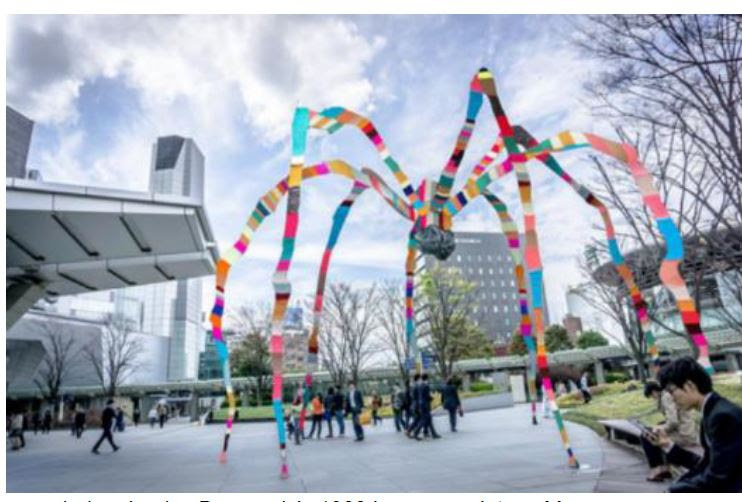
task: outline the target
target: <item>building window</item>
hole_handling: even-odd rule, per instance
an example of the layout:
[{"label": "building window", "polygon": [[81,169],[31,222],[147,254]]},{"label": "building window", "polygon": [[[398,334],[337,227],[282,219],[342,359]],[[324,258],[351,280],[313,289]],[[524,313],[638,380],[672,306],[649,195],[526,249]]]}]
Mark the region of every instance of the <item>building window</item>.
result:
[{"label": "building window", "polygon": [[494,274],[494,272],[493,268],[489,268],[489,274],[492,275]]},{"label": "building window", "polygon": [[509,310],[507,305],[506,305],[504,306],[503,307],[503,311],[504,313],[508,313]]},{"label": "building window", "polygon": [[499,306],[495,305],[493,307],[493,312],[496,313],[498,312],[498,307]]},{"label": "building window", "polygon": [[477,261],[481,262],[482,261],[482,257],[481,255],[477,255]]},{"label": "building window", "polygon": [[484,272],[482,268],[479,268],[478,271],[479,271],[479,275],[484,275]]},{"label": "building window", "polygon": [[503,280],[501,280],[501,287],[504,288],[505,286],[505,281]]},{"label": "building window", "polygon": [[487,260],[488,262],[492,262],[492,255],[487,255]]},{"label": "building window", "polygon": [[456,256],[456,261],[459,262],[461,262],[461,256],[459,255]]}]

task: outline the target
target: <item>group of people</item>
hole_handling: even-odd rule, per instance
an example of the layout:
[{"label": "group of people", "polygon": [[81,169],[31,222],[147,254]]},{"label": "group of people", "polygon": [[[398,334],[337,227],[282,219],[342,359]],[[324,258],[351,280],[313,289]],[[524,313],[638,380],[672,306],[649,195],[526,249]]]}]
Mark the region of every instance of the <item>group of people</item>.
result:
[{"label": "group of people", "polygon": [[52,428],[53,420],[51,409],[46,409],[43,414],[38,409],[32,413],[22,413],[20,412],[11,414],[6,417],[6,425],[7,437],[11,444],[11,450],[18,450],[26,446],[24,433],[31,428],[36,436],[40,430],[42,434],[49,434]]},{"label": "group of people", "polygon": [[[675,465],[688,470],[669,486],[669,492],[742,492],[742,408],[714,392],[711,378],[702,366],[691,357],[682,357],[659,369],[658,381],[646,383],[644,391],[645,397],[656,399],[658,408],[665,420],[658,426],[650,428],[637,423],[642,429],[640,440],[650,468],[647,481],[662,481],[672,478],[670,466]],[[695,410],[701,413],[700,430],[696,425],[690,410]]]},{"label": "group of people", "polygon": [[159,420],[159,427],[163,428],[165,423],[168,419],[169,413],[168,407],[163,403],[159,402],[156,406],[154,406],[150,409],[148,413],[148,420],[150,424],[150,428],[154,428]]},{"label": "group of people", "polygon": [[[321,438],[323,422],[327,423],[328,434],[324,437],[329,438],[334,437],[333,422],[337,423],[339,437],[345,437],[345,416],[351,415],[356,441],[362,441],[364,437],[363,429],[360,418],[364,406],[362,392],[356,388],[354,383],[349,383],[348,392],[344,394],[341,387],[330,387],[324,396],[320,391],[310,395],[306,395],[305,389],[301,387],[297,390],[290,409],[285,418],[289,438],[293,437],[296,444],[300,444],[303,439],[310,439],[316,436],[317,440]],[[307,416],[311,418],[311,428],[307,435],[304,430]],[[303,416],[302,414],[305,398],[308,402]],[[373,402],[381,402],[377,394]]]},{"label": "group of people", "polygon": [[[345,418],[350,416],[356,441],[363,441],[365,436],[361,417],[365,407],[363,393],[351,382],[347,392],[343,392],[341,387],[330,387],[324,395],[320,392],[309,394],[304,387],[298,387],[290,408],[284,417],[289,438],[293,438],[295,444],[301,444],[302,439],[322,438],[323,423],[328,424],[326,438],[334,437],[333,422],[337,423],[338,435],[342,438],[345,434]],[[398,432],[403,432],[412,439],[421,440],[421,435],[437,439],[441,437],[435,429],[432,418],[432,394],[427,374],[416,374],[411,384],[405,388],[395,387],[391,399],[395,427]],[[454,379],[449,379],[442,391],[442,405],[448,412],[451,431],[456,432],[457,416],[463,416],[463,410]],[[370,399],[371,419],[374,426],[383,422],[380,412],[385,403],[378,391],[374,391]],[[311,427],[307,433],[304,424],[311,419]]]}]

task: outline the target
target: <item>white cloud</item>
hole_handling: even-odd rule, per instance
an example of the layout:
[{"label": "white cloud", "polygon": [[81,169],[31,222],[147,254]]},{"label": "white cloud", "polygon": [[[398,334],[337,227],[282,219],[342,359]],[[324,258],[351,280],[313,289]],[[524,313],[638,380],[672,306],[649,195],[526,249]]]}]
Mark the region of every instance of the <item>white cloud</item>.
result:
[{"label": "white cloud", "polygon": [[[214,145],[233,143],[237,139],[230,124],[239,116],[261,141],[273,142],[285,139],[290,131],[291,114],[297,102],[318,107],[338,103],[362,110],[370,105],[373,89],[372,81],[365,75],[368,64],[384,45],[383,38],[364,39],[351,22],[331,18],[270,16],[204,17],[149,16],[145,17],[74,16],[29,17],[11,17],[8,58],[8,100],[40,123],[61,123],[76,120],[75,102],[83,85],[99,77],[120,78],[139,93],[144,115],[157,124],[159,120],[180,118],[200,141]],[[172,127],[173,121],[169,120],[159,126]]]}]

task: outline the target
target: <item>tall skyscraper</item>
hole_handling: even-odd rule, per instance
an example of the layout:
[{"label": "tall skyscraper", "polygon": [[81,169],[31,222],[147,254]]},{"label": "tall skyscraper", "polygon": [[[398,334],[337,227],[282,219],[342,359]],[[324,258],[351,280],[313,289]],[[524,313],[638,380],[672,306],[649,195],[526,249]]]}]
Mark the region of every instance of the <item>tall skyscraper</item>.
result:
[{"label": "tall skyscraper", "polygon": [[[456,248],[452,255],[445,261],[440,262],[430,255],[425,255],[425,268],[429,269],[438,265],[445,267],[453,267],[460,270],[464,278],[477,285],[478,301],[476,308],[476,315],[479,326],[499,347],[508,344],[513,333],[519,329],[520,315],[517,286],[515,280],[514,267],[507,241],[504,234],[487,232],[455,232]],[[544,300],[544,325],[549,323],[548,309]]]},{"label": "tall skyscraper", "polygon": [[6,177],[22,178],[26,178],[26,167],[29,149],[33,130],[34,122],[10,107],[6,105]]},{"label": "tall skyscraper", "polygon": [[[142,331],[149,334],[170,337],[168,359],[161,364],[167,364],[167,377],[169,381],[198,379],[199,355],[205,348],[204,330],[201,325],[202,279],[195,278],[127,288],[117,291],[116,295],[140,298],[143,305]],[[159,137],[153,146],[149,188],[154,193],[189,196],[203,200],[205,159],[193,139],[176,136]]]}]

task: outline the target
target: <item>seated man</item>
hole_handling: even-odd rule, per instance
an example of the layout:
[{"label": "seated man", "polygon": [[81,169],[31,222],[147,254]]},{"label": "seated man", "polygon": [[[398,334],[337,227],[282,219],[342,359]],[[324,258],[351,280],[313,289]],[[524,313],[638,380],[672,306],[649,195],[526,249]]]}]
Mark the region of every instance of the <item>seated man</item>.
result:
[{"label": "seated man", "polygon": [[670,492],[742,492],[742,408],[713,392],[711,379],[702,366],[690,357],[683,357],[674,361],[663,368],[659,375],[660,386],[671,394],[680,409],[698,409],[702,414],[700,436],[703,452],[701,457],[675,444],[662,428],[656,428],[648,435],[653,444],[662,448],[670,462],[687,467],[689,471],[672,484],[669,489]]},{"label": "seated man", "polygon": [[[698,446],[696,426],[689,409],[679,409],[668,391],[664,391],[656,381],[650,381],[645,384],[644,393],[645,397],[654,399],[657,403],[657,407],[664,417],[664,421],[659,425],[674,443],[683,448]],[[646,480],[658,482],[672,477],[669,466],[661,448],[651,443],[644,433],[640,438],[641,444],[650,467],[650,473]]]}]

